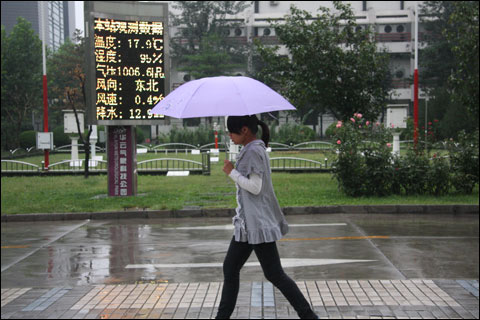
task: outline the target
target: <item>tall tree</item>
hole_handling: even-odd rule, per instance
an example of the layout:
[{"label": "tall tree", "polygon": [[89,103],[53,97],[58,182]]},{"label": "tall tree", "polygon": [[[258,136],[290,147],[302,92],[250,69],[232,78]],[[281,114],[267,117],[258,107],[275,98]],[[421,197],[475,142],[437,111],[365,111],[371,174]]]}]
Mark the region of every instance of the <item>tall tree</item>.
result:
[{"label": "tall tree", "polygon": [[237,70],[245,68],[245,59],[231,54],[224,40],[217,34],[210,34],[203,37],[201,41],[200,49],[197,53],[184,55],[182,61],[183,65],[178,67],[178,71],[187,71],[192,77],[197,79],[207,77],[223,75],[227,75]]},{"label": "tall tree", "polygon": [[420,15],[421,23],[425,30],[424,34],[421,38],[425,46],[419,50],[419,64],[420,70],[419,74],[420,86],[426,89],[446,86],[451,71],[454,67],[454,63],[453,54],[448,43],[442,32],[448,28],[448,21],[451,14],[452,14],[454,1],[425,1],[420,7]]},{"label": "tall tree", "polygon": [[2,92],[1,101],[2,141],[3,147],[7,149],[19,146],[19,138],[22,128],[28,120],[33,110],[42,111],[42,56],[41,41],[34,31],[30,22],[23,18],[19,17],[16,24],[8,36],[5,35],[2,27],[2,44],[1,48],[2,70],[2,78],[1,82]]},{"label": "tall tree", "polygon": [[277,54],[278,47],[269,48],[256,41],[256,44],[260,59],[256,66],[260,69],[258,76],[263,81],[280,89],[285,96],[296,106],[300,117],[305,121],[309,117],[317,118],[318,114],[328,112],[332,114],[338,119],[347,120],[357,111],[370,119],[376,119],[386,106],[391,80],[389,68],[389,58],[386,52],[378,52],[370,29],[358,30],[351,7],[338,1],[334,1],[334,11],[323,7],[319,8],[320,13],[315,17],[308,12],[291,7],[290,14],[285,17],[285,23],[272,23],[281,44],[285,45],[290,53],[288,57]]},{"label": "tall tree", "polygon": [[48,64],[50,73],[52,74],[50,86],[53,94],[61,103],[55,106],[57,112],[64,108],[73,110],[76,118],[78,134],[81,142],[83,143],[85,150],[85,178],[88,178],[89,172],[89,168],[88,164],[90,155],[90,145],[89,138],[92,132],[92,128],[90,125],[86,138],[81,133],[80,123],[78,117],[78,110],[86,111],[85,76],[84,65],[85,45],[85,41],[80,35],[80,30],[76,30],[74,36],[75,43],[67,39],[63,45],[59,48],[57,52],[53,53]]},{"label": "tall tree", "polygon": [[228,39],[227,31],[241,25],[237,22],[226,19],[227,15],[234,15],[240,13],[249,5],[247,1],[176,1],[172,6],[180,11],[179,16],[171,14],[170,19],[173,26],[180,27],[171,42],[172,56],[180,71],[185,71],[196,78],[230,74],[233,70],[246,66],[245,58],[248,44]]},{"label": "tall tree", "polygon": [[85,76],[84,67],[84,60],[85,50],[84,39],[80,37],[80,31],[77,30],[74,37],[75,43],[68,39],[60,46],[58,50],[50,55],[47,63],[49,86],[49,98],[54,102],[49,105],[51,111],[59,122],[59,125],[63,124],[63,115],[62,110],[67,108],[67,91],[75,90],[75,94],[71,93],[72,96],[75,95],[75,107],[80,110],[85,110],[84,80]]},{"label": "tall tree", "polygon": [[448,23],[451,27],[444,31],[444,33],[450,45],[453,53],[455,64],[455,68],[449,79],[449,83],[453,91],[454,100],[465,106],[472,117],[474,118],[478,129],[479,113],[479,1],[454,1],[454,9]]},{"label": "tall tree", "polygon": [[430,99],[428,114],[428,121],[439,120],[440,138],[456,137],[457,133],[464,128],[468,133],[478,128],[478,92],[479,88],[478,77],[479,72],[478,59],[478,1],[425,1],[421,7],[422,23],[426,32],[423,41],[426,45],[419,53],[420,77],[420,85],[429,93]]}]

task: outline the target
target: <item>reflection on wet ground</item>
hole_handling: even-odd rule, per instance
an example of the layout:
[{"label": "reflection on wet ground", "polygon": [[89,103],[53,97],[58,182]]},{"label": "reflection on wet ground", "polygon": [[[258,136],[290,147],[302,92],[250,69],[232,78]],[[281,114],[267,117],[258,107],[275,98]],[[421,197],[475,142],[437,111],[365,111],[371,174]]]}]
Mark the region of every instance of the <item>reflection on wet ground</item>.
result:
[{"label": "reflection on wet ground", "polygon": [[[80,221],[60,222],[2,223],[1,263],[2,267],[2,287],[43,286],[131,283],[146,282],[199,282],[222,281],[223,275],[221,266],[233,232],[230,218],[183,218],[185,219]],[[286,216],[292,227],[284,240],[277,243],[286,272],[296,280],[349,279],[394,279],[437,278],[454,279],[463,278],[478,279],[479,215],[456,216],[452,215],[334,214],[309,215]],[[254,253],[241,273],[241,281],[260,281],[265,280]]]}]

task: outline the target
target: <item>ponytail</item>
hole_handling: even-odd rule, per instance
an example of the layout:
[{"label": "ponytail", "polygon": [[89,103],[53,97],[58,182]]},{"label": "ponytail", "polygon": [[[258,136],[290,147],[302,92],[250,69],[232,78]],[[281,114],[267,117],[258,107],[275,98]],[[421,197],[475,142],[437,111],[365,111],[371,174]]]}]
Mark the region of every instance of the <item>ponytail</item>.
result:
[{"label": "ponytail", "polygon": [[261,138],[265,144],[266,147],[268,147],[269,139],[270,141],[270,132],[268,127],[266,123],[260,120],[258,120],[258,125],[260,125],[262,129],[262,138]]}]

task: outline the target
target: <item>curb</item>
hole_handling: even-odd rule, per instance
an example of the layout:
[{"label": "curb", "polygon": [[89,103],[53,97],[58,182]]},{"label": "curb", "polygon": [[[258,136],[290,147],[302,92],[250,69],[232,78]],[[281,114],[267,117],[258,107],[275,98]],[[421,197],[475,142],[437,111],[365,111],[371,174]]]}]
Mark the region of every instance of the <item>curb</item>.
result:
[{"label": "curb", "polygon": [[[45,214],[41,213],[10,215],[1,215],[1,222],[24,222],[47,221],[94,220],[125,219],[151,219],[174,218],[230,217],[232,217],[236,214],[235,209],[184,209],[180,210],[142,210],[128,211],[77,213],[53,213]],[[344,214],[452,214],[456,215],[463,214],[479,214],[479,205],[360,205],[356,206],[352,205],[341,205],[337,206],[290,207],[281,208],[285,215],[326,214],[333,214],[337,213]]]}]

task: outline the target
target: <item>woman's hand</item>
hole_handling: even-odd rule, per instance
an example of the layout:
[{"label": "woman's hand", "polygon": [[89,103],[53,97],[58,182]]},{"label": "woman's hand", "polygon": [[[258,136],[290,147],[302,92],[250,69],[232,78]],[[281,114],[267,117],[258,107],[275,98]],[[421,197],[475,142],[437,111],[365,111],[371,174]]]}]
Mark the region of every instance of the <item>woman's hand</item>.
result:
[{"label": "woman's hand", "polygon": [[224,163],[223,171],[228,175],[230,175],[231,172],[234,168],[233,164],[228,160],[225,160]]}]

